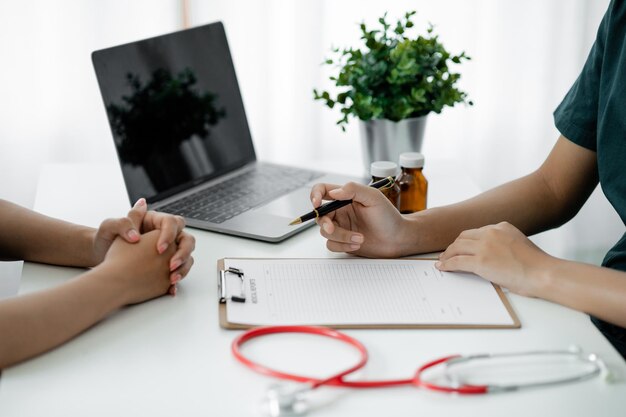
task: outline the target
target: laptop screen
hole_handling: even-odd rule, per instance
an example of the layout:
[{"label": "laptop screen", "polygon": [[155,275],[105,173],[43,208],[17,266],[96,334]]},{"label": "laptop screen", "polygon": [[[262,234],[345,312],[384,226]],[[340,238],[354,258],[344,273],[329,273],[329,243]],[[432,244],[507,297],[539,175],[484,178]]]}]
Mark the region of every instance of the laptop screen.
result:
[{"label": "laptop screen", "polygon": [[93,52],[92,58],[131,203],[142,197],[153,202],[240,167],[256,159],[239,89],[223,26],[220,22]]}]

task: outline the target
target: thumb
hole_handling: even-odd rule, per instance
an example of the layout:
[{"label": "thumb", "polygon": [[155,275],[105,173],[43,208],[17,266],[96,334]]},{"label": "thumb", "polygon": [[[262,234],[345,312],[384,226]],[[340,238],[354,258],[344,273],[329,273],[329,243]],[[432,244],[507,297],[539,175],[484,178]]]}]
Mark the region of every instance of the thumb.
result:
[{"label": "thumb", "polygon": [[128,212],[127,216],[131,221],[134,227],[139,231],[141,231],[142,227],[143,220],[147,212],[147,204],[145,198],[140,198],[135,204],[132,209]]},{"label": "thumb", "polygon": [[365,185],[354,182],[349,182],[339,188],[329,191],[329,196],[336,200],[347,200],[351,199],[355,202],[357,202],[365,206],[371,206],[379,204],[385,197],[379,190]]}]

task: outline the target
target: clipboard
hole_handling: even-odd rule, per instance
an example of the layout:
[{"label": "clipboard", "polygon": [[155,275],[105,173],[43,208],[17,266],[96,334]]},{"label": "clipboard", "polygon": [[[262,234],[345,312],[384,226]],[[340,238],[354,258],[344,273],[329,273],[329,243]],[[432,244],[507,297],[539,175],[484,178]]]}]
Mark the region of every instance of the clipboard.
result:
[{"label": "clipboard", "polygon": [[[293,258],[229,258],[218,259],[217,264],[218,310],[219,323],[221,328],[231,330],[244,330],[268,324],[253,324],[229,321],[227,303],[231,302],[246,303],[246,297],[242,289],[228,289],[227,281],[229,276],[236,277],[240,281],[243,289],[246,278],[245,269],[233,267],[225,268],[225,260],[234,261],[239,260],[260,262],[265,261],[326,261],[331,259]],[[517,329],[521,328],[521,323],[508,298],[498,285],[490,283],[512,322],[505,324],[426,324],[402,323],[348,324],[336,323],[330,324],[308,323],[306,325],[320,325],[336,329]],[[402,261],[434,261],[434,258],[403,258]],[[332,259],[338,261],[342,259]]]}]

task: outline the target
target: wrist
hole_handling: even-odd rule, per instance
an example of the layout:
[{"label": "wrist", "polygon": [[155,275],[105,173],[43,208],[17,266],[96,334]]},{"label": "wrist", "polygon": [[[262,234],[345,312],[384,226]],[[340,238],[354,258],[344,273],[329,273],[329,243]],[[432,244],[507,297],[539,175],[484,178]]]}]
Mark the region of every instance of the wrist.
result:
[{"label": "wrist", "polygon": [[399,233],[395,240],[396,244],[396,257],[400,257],[412,255],[420,253],[420,228],[421,219],[413,215],[401,215],[400,224],[397,229]]},{"label": "wrist", "polygon": [[81,258],[81,266],[90,267],[94,267],[99,264],[103,260],[97,258],[95,247],[95,243],[97,230],[92,228],[86,227],[81,227],[78,233],[79,238],[78,241],[81,242],[80,247],[84,248],[84,252]]},{"label": "wrist", "polygon": [[436,242],[437,238],[442,234],[442,230],[438,229],[433,221],[431,216],[433,209],[429,209],[402,216],[407,220],[402,230],[405,236],[403,240],[403,248],[404,256],[417,254],[421,254],[435,252],[445,249],[446,245],[441,245]]},{"label": "wrist", "polygon": [[86,226],[70,224],[59,238],[58,246],[62,248],[59,252],[65,254],[64,259],[51,263],[57,263],[61,265],[67,265],[75,267],[93,267],[101,261],[96,259],[96,254],[94,249],[96,230]]},{"label": "wrist", "polygon": [[79,277],[83,284],[87,286],[96,294],[97,302],[101,310],[100,315],[104,317],[114,311],[128,304],[125,299],[126,295],[125,289],[120,280],[115,278],[118,276],[116,270],[109,265],[102,263]]},{"label": "wrist", "polygon": [[529,263],[534,267],[528,272],[526,281],[527,283],[526,290],[524,295],[539,298],[547,298],[548,295],[553,293],[558,285],[557,282],[559,276],[557,272],[558,269],[561,264],[567,261],[545,254],[543,259],[533,263]]}]

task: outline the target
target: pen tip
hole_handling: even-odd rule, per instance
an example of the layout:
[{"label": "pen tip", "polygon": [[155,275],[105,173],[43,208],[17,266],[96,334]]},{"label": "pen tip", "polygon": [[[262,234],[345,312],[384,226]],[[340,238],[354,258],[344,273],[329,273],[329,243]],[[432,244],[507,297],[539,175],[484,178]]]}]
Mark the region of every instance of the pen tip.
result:
[{"label": "pen tip", "polygon": [[290,227],[292,225],[300,224],[302,222],[301,219],[302,218],[297,218],[295,219],[289,223]]}]

